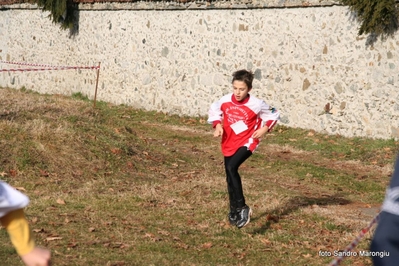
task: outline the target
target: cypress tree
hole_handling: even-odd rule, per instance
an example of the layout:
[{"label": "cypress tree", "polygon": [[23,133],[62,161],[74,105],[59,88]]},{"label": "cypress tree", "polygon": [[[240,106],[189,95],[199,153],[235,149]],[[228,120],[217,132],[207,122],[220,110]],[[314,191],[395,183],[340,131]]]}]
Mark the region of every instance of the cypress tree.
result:
[{"label": "cypress tree", "polygon": [[341,3],[349,6],[350,10],[354,12],[357,19],[360,23],[360,27],[358,33],[359,35],[366,34],[373,34],[379,36],[383,38],[389,35],[393,35],[398,28],[398,9],[396,4],[396,0],[340,0]]},{"label": "cypress tree", "polygon": [[75,20],[74,13],[74,5],[72,0],[34,0],[38,5],[38,6],[42,8],[42,11],[49,11],[50,13],[49,17],[50,17],[53,23],[59,23],[62,29],[72,29]]}]

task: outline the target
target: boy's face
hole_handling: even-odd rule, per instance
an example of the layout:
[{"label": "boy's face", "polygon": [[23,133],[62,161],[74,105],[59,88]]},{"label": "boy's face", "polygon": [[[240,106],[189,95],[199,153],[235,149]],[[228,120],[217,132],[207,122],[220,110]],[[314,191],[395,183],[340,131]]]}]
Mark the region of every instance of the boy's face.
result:
[{"label": "boy's face", "polygon": [[248,94],[249,93],[251,89],[249,89],[245,82],[236,80],[232,82],[233,88],[233,93],[237,101],[241,101],[247,98]]}]

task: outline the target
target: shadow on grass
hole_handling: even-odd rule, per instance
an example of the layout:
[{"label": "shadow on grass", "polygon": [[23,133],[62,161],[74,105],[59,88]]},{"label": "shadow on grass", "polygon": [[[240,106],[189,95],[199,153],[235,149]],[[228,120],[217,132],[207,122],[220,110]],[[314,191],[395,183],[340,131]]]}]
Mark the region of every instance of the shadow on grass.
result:
[{"label": "shadow on grass", "polygon": [[0,113],[0,118],[1,120],[5,120],[9,121],[13,120],[17,117],[17,113],[13,112],[7,111],[8,112]]},{"label": "shadow on grass", "polygon": [[314,205],[322,206],[331,205],[346,205],[352,202],[346,199],[345,199],[338,195],[333,195],[328,197],[322,197],[316,198],[318,197],[297,196],[292,198],[281,208],[277,208],[270,211],[265,212],[255,217],[251,218],[252,222],[258,220],[266,216],[268,217],[267,222],[259,228],[253,230],[252,234],[261,234],[265,233],[265,231],[269,229],[272,223],[278,223],[281,218],[299,209],[299,208]]}]

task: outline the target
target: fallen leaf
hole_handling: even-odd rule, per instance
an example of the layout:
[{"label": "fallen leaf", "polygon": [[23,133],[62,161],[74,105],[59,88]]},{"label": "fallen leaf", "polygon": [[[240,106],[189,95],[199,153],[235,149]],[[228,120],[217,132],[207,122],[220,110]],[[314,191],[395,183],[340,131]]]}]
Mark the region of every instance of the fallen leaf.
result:
[{"label": "fallen leaf", "polygon": [[46,177],[50,176],[48,175],[50,174],[46,171],[41,169],[39,169],[40,175]]},{"label": "fallen leaf", "polygon": [[148,238],[152,238],[155,236],[151,233],[145,233],[144,237]]},{"label": "fallen leaf", "polygon": [[10,175],[13,177],[15,177],[17,175],[17,171],[13,169],[9,170]]},{"label": "fallen leaf", "polygon": [[74,248],[78,246],[78,243],[74,242],[70,243],[67,245],[67,246],[71,248]]},{"label": "fallen leaf", "polygon": [[184,243],[180,243],[180,242],[176,244],[178,248],[186,249],[190,248],[188,247],[190,246]]},{"label": "fallen leaf", "polygon": [[46,241],[52,241],[64,239],[61,237],[48,237],[47,236]]},{"label": "fallen leaf", "polygon": [[113,154],[120,154],[121,153],[121,149],[117,148],[112,148],[111,151]]},{"label": "fallen leaf", "polygon": [[57,201],[56,201],[58,204],[65,205],[65,201],[61,199],[57,199]]},{"label": "fallen leaf", "polygon": [[79,170],[74,171],[72,174],[74,177],[79,177],[83,175],[83,172]]},{"label": "fallen leaf", "polygon": [[126,246],[122,243],[118,242],[114,243],[113,242],[112,248],[123,248]]},{"label": "fallen leaf", "polygon": [[270,245],[271,243],[271,241],[269,239],[265,238],[260,240],[262,241],[261,242],[266,245]]},{"label": "fallen leaf", "polygon": [[164,230],[159,230],[158,233],[162,235],[166,235],[167,236],[171,234],[167,231],[165,230]]},{"label": "fallen leaf", "polygon": [[239,260],[240,260],[244,259],[247,253],[243,252],[244,253],[237,253],[235,254]]},{"label": "fallen leaf", "polygon": [[208,243],[204,243],[202,246],[202,248],[204,248],[208,249],[212,247],[214,245],[210,242],[206,242]]}]

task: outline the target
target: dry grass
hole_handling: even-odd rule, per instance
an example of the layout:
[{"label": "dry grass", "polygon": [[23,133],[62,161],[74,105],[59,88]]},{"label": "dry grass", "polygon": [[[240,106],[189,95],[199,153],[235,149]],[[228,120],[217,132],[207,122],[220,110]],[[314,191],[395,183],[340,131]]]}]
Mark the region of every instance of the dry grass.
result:
[{"label": "dry grass", "polygon": [[[227,200],[225,178],[218,140],[212,137],[210,126],[205,124],[204,118],[177,117],[155,112],[145,112],[124,106],[114,106],[100,102],[95,109],[92,103],[80,95],[72,97],[43,95],[22,91],[0,89],[0,171],[2,179],[26,193],[32,201],[26,211],[38,244],[52,249],[54,265],[324,265],[334,258],[318,256],[319,250],[332,251],[345,248],[370,221],[381,203],[392,171],[392,166],[398,143],[392,140],[345,139],[339,136],[328,136],[305,130],[279,127],[265,139],[257,151],[241,168],[247,202],[255,210],[250,225],[240,230],[229,226],[226,220]],[[3,230],[0,230],[1,245],[0,258],[6,265],[22,265]],[[349,257],[341,265],[372,265],[369,257]],[[358,245],[357,250],[367,250],[371,234]]]}]

